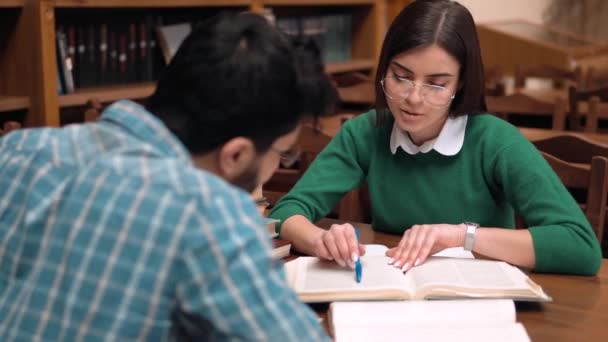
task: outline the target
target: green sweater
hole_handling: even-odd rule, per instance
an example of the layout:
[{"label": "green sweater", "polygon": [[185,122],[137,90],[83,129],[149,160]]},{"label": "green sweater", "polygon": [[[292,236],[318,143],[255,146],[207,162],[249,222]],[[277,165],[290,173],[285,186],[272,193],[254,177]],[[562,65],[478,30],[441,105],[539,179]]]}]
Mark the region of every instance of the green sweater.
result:
[{"label": "green sweater", "polygon": [[270,216],[283,221],[294,214],[300,214],[315,222],[326,215],[347,192],[367,182],[372,206],[372,226],[379,231],[400,234],[413,225],[438,223],[457,224],[467,221],[477,222],[483,227],[514,228],[514,211],[523,217],[531,232],[536,258],[535,271],[595,275],[601,263],[601,250],[592,228],[580,208],[540,153],[514,126],[491,115],[469,116],[467,124],[464,143],[460,152],[453,156],[445,156],[433,151],[411,155],[399,148],[394,156],[390,150],[390,138],[393,121],[377,128],[371,124],[376,111],[371,111],[345,123],[341,130],[318,156],[296,185],[275,207]]}]

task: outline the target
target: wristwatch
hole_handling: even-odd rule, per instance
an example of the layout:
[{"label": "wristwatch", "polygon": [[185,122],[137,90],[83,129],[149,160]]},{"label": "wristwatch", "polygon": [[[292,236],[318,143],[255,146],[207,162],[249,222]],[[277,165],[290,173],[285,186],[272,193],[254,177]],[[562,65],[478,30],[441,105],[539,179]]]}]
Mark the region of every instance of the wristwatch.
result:
[{"label": "wristwatch", "polygon": [[472,251],[474,246],[475,238],[475,234],[476,230],[479,226],[479,224],[472,222],[463,222],[466,227],[466,233],[464,243],[464,249],[468,251]]}]

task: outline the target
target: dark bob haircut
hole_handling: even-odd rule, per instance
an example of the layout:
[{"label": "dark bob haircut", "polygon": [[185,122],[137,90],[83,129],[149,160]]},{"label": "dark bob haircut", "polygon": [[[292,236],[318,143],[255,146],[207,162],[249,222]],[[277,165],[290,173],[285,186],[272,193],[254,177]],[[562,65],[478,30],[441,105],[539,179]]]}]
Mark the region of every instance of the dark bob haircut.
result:
[{"label": "dark bob haircut", "polygon": [[232,14],[224,13],[203,23],[186,38],[161,76],[154,94],[148,99],[146,106],[148,110],[162,120],[193,155],[208,153],[236,137],[245,137],[252,140],[258,152],[265,152],[276,139],[292,131],[305,116],[322,114],[332,109],[336,96],[335,90],[324,72],[319,50],[309,42],[290,39],[276,29],[260,16],[250,13]]},{"label": "dark bob haircut", "polygon": [[469,11],[463,6],[455,1],[445,0],[417,0],[402,10],[394,20],[390,26],[384,41],[376,76],[376,107],[378,123],[384,122],[390,114],[387,110],[388,106],[380,82],[385,75],[391,61],[397,55],[416,48],[430,46],[435,44],[442,48],[460,63],[460,75],[459,86],[455,97],[450,106],[450,115],[455,116],[470,114],[475,114],[486,111],[484,92],[484,75],[479,42],[474,21]]}]

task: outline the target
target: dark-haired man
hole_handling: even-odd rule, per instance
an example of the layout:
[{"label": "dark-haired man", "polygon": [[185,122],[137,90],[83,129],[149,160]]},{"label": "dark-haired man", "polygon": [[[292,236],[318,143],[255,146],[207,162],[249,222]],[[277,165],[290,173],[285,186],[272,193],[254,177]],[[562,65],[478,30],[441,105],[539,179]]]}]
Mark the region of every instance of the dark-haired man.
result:
[{"label": "dark-haired man", "polygon": [[280,264],[271,259],[270,246],[262,220],[246,192],[268,179],[297,138],[299,124],[304,114],[321,114],[332,102],[334,94],[322,71],[317,52],[292,44],[261,18],[252,14],[219,17],[200,27],[186,39],[158,82],[157,89],[145,107],[126,100],[109,105],[98,122],[61,128],[28,129],[7,135],[0,142],[0,341],[162,340],[188,336],[208,340],[242,339],[263,340],[317,340],[326,338],[312,311],[298,301],[293,292],[286,287]]}]

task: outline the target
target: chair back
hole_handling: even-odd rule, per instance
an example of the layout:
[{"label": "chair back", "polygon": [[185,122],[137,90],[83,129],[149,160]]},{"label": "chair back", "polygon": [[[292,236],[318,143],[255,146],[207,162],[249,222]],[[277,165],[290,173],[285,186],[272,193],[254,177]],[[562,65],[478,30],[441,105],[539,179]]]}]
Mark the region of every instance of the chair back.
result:
[{"label": "chair back", "polygon": [[589,164],[594,156],[599,156],[608,157],[608,144],[603,144],[590,140],[578,135],[564,133],[562,134],[547,138],[533,141],[538,150],[542,151],[567,162],[574,163],[580,163]]},{"label": "chair back", "polygon": [[565,126],[565,121],[567,110],[567,104],[565,100],[561,98],[557,98],[555,103],[544,102],[522,93],[516,92],[516,93],[504,96],[486,96],[486,102],[488,111],[508,120],[510,115],[544,115],[552,117],[552,128],[558,130],[563,130]]},{"label": "chair back", "polygon": [[[302,126],[298,140],[298,146],[301,152],[298,169],[287,169],[279,168],[268,183],[264,185],[264,195],[272,206],[286,193],[291,189],[311,164],[319,153],[326,147],[333,137],[321,129],[310,124],[306,124]],[[344,221],[361,222],[367,222],[369,215],[369,202],[365,187],[349,191],[341,200],[338,205],[333,211],[337,218]],[[336,116],[335,119],[342,123],[343,119],[351,116]],[[323,121],[320,126],[324,123],[329,126],[333,126],[333,122]]]},{"label": "chair back", "polygon": [[[570,87],[568,93],[570,114],[569,115],[569,122],[572,130],[584,130],[588,132],[596,132],[598,124],[597,121],[602,117],[608,117],[607,109],[608,111],[608,105],[604,102],[608,102],[608,86],[591,89],[582,89],[575,87]],[[581,122],[583,117],[583,114],[581,108],[585,103],[587,104],[586,123],[584,129]]]},{"label": "chair back", "polygon": [[591,66],[587,70],[585,76],[584,87],[590,89],[601,87],[608,87],[608,68],[598,68]]},{"label": "chair back", "polygon": [[600,156],[594,156],[590,164],[579,164],[569,163],[550,154],[541,152],[563,183],[569,189],[583,189],[587,191],[585,214],[591,225],[599,242],[602,243],[603,236],[606,217],[606,204],[608,193],[608,158]]},{"label": "chair back", "polygon": [[529,78],[537,78],[550,80],[552,83],[554,88],[566,88],[571,85],[579,86],[583,80],[582,68],[578,67],[574,69],[567,69],[549,65],[532,66],[526,65],[517,65],[515,72],[515,88],[524,88],[526,85],[526,80]]}]

